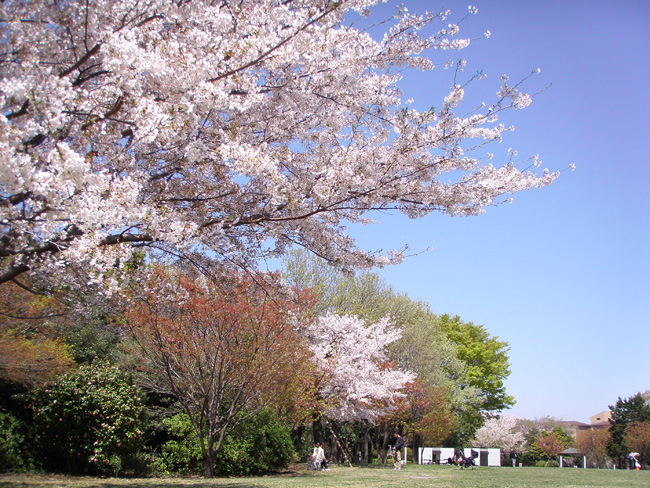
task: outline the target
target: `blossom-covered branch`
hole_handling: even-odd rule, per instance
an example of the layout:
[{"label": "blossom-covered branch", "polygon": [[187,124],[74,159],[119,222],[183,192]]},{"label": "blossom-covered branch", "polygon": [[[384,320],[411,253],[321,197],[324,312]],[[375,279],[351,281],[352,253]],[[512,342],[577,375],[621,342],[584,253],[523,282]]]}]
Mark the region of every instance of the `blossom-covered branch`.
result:
[{"label": "blossom-covered branch", "polygon": [[501,139],[506,128],[496,120],[502,110],[524,107],[531,100],[516,87],[501,86],[496,102],[468,116],[455,115],[467,86],[454,86],[436,111],[420,112],[402,102],[398,73],[409,67],[429,71],[436,65],[426,54],[467,47],[471,40],[457,38],[459,27],[453,23],[426,36],[423,31],[448,13],[415,16],[402,11],[382,40],[341,21],[352,10],[365,14],[373,0],[324,0],[213,2],[198,0],[191,2],[104,0],[53,2],[33,0],[1,2],[3,48],[0,57],[0,284],[26,272],[51,272],[68,263],[80,263],[100,277],[109,269],[123,266],[136,248],[189,257],[195,262],[216,257],[246,267],[269,255],[281,255],[289,246],[299,245],[342,267],[369,267],[399,262],[401,253],[376,254],[359,248],[344,230],[347,223],[368,222],[373,211],[394,209],[414,218],[438,211],[454,215],[473,215],[500,201],[503,195],[552,183],[557,173],[523,171],[509,161],[502,166],[487,164],[470,150]]}]

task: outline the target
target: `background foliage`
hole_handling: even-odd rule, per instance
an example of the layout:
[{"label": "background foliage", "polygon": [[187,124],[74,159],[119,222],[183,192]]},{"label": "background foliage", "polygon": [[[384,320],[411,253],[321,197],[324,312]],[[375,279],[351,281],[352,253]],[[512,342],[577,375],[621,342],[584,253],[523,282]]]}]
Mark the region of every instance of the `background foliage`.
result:
[{"label": "background foliage", "polygon": [[[291,438],[291,431],[289,427],[281,423],[271,409],[264,409],[235,427],[226,437],[215,462],[215,474],[219,476],[233,476],[258,474],[285,468],[297,458]],[[170,436],[169,440],[161,446],[161,451],[151,466],[155,471],[168,474],[200,474],[203,469],[202,453],[198,437],[186,413],[180,413],[164,421]]]}]

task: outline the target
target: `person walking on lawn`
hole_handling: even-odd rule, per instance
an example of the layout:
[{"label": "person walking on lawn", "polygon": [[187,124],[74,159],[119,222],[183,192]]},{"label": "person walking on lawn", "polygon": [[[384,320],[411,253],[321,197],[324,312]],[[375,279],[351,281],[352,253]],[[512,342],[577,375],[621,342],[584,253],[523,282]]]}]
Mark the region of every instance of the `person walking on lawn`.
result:
[{"label": "person walking on lawn", "polygon": [[395,440],[395,444],[393,445],[393,449],[394,470],[401,470],[401,449],[404,445],[404,438],[397,433],[394,434]]}]

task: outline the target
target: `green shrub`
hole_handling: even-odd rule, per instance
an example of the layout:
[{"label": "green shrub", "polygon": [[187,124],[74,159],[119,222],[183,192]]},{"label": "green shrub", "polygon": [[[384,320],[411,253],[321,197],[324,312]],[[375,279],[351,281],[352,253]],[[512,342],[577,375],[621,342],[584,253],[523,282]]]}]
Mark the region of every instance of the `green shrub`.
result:
[{"label": "green shrub", "polygon": [[22,472],[27,471],[33,468],[33,462],[29,453],[25,448],[25,436],[20,421],[14,417],[11,413],[0,412],[0,471],[13,472]]},{"label": "green shrub", "polygon": [[295,458],[295,452],[288,427],[282,424],[271,410],[267,409],[262,411],[239,426],[228,435],[217,457],[215,465],[215,472],[224,475],[239,475],[256,474],[286,468]]},{"label": "green shrub", "polygon": [[537,467],[559,467],[559,465],[558,461],[554,460],[546,461],[540,460],[535,463],[536,468]]},{"label": "green shrub", "polygon": [[186,413],[180,413],[162,421],[170,439],[161,446],[160,452],[155,458],[151,464],[151,469],[156,472],[168,474],[195,474],[203,472],[203,460],[202,453],[198,437]]},{"label": "green shrub", "polygon": [[[256,474],[286,468],[295,458],[295,452],[288,427],[282,424],[271,410],[262,410],[244,421],[227,434],[217,456],[214,474],[223,476]],[[171,439],[161,446],[160,452],[151,466],[154,471],[170,474],[198,474],[204,471],[203,458],[198,438],[185,412],[165,420],[164,423]]]},{"label": "green shrub", "polygon": [[75,473],[105,473],[116,474],[132,469],[141,446],[141,434],[140,427],[143,411],[139,390],[133,386],[124,373],[116,367],[100,361],[63,376],[47,387],[33,391],[32,398],[36,449],[45,469]]}]

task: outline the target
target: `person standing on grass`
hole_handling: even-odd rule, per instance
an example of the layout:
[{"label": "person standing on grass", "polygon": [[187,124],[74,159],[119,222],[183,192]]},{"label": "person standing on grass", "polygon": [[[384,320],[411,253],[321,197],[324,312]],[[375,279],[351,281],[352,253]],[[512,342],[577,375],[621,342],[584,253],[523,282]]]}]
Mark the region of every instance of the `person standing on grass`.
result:
[{"label": "person standing on grass", "polygon": [[510,457],[512,461],[512,466],[515,467],[516,467],[517,457],[517,453],[515,449],[512,449],[510,453]]},{"label": "person standing on grass", "polygon": [[401,470],[401,449],[404,445],[404,438],[397,433],[394,434],[395,439],[395,443],[392,450],[393,450],[394,470]]}]

